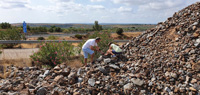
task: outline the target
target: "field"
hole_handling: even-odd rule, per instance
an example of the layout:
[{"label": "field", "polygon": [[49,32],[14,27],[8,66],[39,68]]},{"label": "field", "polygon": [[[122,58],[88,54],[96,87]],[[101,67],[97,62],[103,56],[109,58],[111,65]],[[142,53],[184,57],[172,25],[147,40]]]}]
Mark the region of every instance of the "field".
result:
[{"label": "field", "polygon": [[[74,23],[70,24],[71,23],[67,24],[63,24],[49,23],[27,23],[27,25],[29,25],[31,27],[40,27],[38,26],[44,27],[48,27],[48,28],[52,26],[54,26],[64,28],[68,28],[72,27],[77,28],[84,28],[82,27],[87,28],[92,28],[94,24],[93,23],[83,24],[72,24]],[[114,27],[123,28],[135,28],[142,29],[140,28],[148,29],[156,26],[154,25],[156,24],[120,24],[104,23],[99,23],[104,29],[111,28],[116,28]],[[12,26],[14,26],[18,27],[22,26],[22,23],[13,23]]]}]

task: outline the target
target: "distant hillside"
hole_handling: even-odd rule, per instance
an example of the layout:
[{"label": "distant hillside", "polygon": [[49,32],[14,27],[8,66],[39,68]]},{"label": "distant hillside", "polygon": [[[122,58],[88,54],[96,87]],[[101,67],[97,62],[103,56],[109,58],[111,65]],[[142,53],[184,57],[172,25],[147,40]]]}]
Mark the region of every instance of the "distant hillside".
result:
[{"label": "distant hillside", "polygon": [[[52,26],[54,26],[64,28],[68,28],[72,27],[77,28],[93,28],[91,27],[95,24],[60,24],[46,23],[27,23],[27,25],[29,25],[31,27],[37,27],[41,26],[44,27],[48,27],[48,28]],[[133,28],[138,27],[151,28],[155,27],[155,24],[111,24],[113,23],[109,24],[103,23],[102,25],[101,23],[99,24],[103,26],[103,28],[116,28],[114,27],[123,28]],[[22,26],[22,23],[15,23],[10,25],[15,26],[19,27]]]},{"label": "distant hillside", "polygon": [[[48,28],[52,26],[53,26],[64,28],[68,28],[72,27],[79,28],[83,27],[86,28],[92,28],[92,24],[60,24],[46,23],[27,23],[27,25],[29,25],[31,27],[37,27],[41,26],[44,27],[48,27]],[[19,27],[22,26],[22,23],[15,23],[10,25],[15,26]]]}]

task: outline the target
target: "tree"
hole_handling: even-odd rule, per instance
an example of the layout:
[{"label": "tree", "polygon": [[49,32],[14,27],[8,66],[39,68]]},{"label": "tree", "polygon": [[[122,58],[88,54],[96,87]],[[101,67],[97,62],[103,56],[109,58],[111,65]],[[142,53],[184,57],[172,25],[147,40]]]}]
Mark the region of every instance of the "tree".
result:
[{"label": "tree", "polygon": [[123,30],[122,28],[118,28],[116,31],[116,32],[118,35],[122,35],[124,31]]},{"label": "tree", "polygon": [[[23,36],[18,30],[14,29],[8,29],[5,31],[0,31],[0,40],[20,40],[24,37]],[[2,47],[9,48],[11,48],[15,45],[17,44],[6,44]]]},{"label": "tree", "polygon": [[11,24],[10,24],[6,22],[4,24],[3,21],[0,25],[0,26],[2,29],[6,29],[11,28]]},{"label": "tree", "polygon": [[51,27],[49,30],[49,32],[54,32],[54,29]]},{"label": "tree", "polygon": [[60,27],[56,27],[55,30],[55,32],[62,32],[62,29]]},{"label": "tree", "polygon": [[31,28],[28,24],[27,26],[27,30],[30,31],[31,29]]},{"label": "tree", "polygon": [[93,28],[93,30],[98,31],[103,30],[101,25],[98,24],[98,21],[95,21]]}]

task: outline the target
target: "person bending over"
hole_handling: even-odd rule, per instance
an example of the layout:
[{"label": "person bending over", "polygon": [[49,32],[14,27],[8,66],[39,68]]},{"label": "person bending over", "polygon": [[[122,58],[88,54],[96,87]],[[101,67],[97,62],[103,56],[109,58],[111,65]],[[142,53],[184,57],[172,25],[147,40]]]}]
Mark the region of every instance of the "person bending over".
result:
[{"label": "person bending over", "polygon": [[87,63],[88,54],[92,55],[91,56],[91,62],[93,62],[94,52],[95,51],[100,51],[101,53],[99,46],[98,48],[98,44],[96,44],[100,42],[101,38],[97,37],[94,39],[88,39],[84,44],[82,47],[82,49],[84,56],[84,63],[86,67]]}]

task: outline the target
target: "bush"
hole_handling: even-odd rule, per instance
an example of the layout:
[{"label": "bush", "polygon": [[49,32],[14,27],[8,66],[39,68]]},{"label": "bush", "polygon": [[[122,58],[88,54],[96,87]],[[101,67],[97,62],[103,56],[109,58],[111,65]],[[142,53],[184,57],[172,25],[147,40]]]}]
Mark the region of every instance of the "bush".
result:
[{"label": "bush", "polygon": [[50,36],[46,39],[49,40],[57,40],[59,38],[53,35]]},{"label": "bush", "polygon": [[[100,37],[101,39],[101,40],[98,44],[98,45],[102,51],[103,52],[105,53],[108,49],[108,43],[113,41],[113,39],[111,39],[110,34],[110,32],[108,31],[105,31],[101,32],[96,32],[90,36],[89,37],[89,38],[93,38]],[[95,54],[94,58],[98,58],[100,55],[100,53],[95,53]]]},{"label": "bush", "polygon": [[[100,32],[97,31],[95,32],[87,38],[92,39],[93,37],[93,39],[97,37],[100,37],[101,39],[101,40],[98,44],[98,45],[102,51],[103,52],[105,53],[107,51],[108,47],[108,43],[113,41],[114,40],[110,38],[110,32],[108,31],[106,31]],[[84,41],[80,43],[79,44],[77,48],[79,49],[77,50],[80,55],[82,48],[83,44],[87,41]],[[100,55],[100,53],[95,53],[94,58],[95,59],[99,57]],[[82,62],[83,63],[84,63],[84,59],[82,56],[80,59]],[[89,57],[88,59],[90,59]]]},{"label": "bush", "polygon": [[45,38],[43,37],[38,37],[37,40],[45,40]]},{"label": "bush", "polygon": [[74,55],[74,51],[73,51],[74,46],[73,45],[68,43],[69,42],[58,42],[60,43],[53,42],[49,42],[47,43],[42,43],[40,46],[39,51],[35,53],[31,56],[29,57],[32,59],[34,63],[41,65],[47,65],[52,67],[56,66],[56,65],[61,63],[67,61],[71,55]]},{"label": "bush", "polygon": [[118,35],[122,35],[124,31],[123,30],[122,28],[118,28],[116,31],[116,32]]},{"label": "bush", "polygon": [[83,36],[79,34],[76,34],[75,37],[79,39],[82,39]]},{"label": "bush", "polygon": [[[0,40],[20,40],[24,37],[23,36],[20,32],[15,29],[8,29],[5,31],[0,31]],[[6,44],[2,47],[7,48],[11,48],[16,45],[18,44]]]},{"label": "bush", "polygon": [[10,24],[6,22],[4,24],[3,21],[0,25],[0,26],[2,29],[6,29],[11,28],[11,24]]}]

